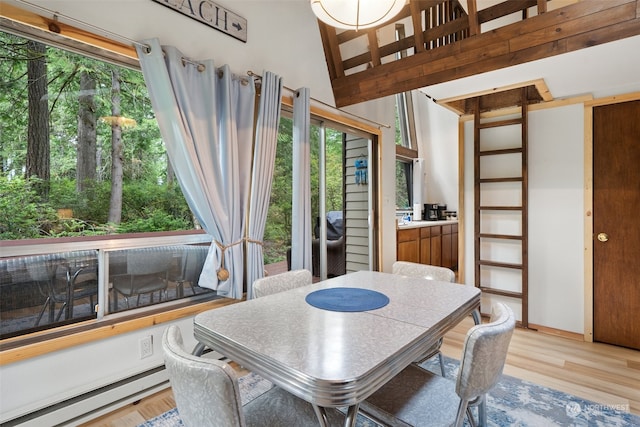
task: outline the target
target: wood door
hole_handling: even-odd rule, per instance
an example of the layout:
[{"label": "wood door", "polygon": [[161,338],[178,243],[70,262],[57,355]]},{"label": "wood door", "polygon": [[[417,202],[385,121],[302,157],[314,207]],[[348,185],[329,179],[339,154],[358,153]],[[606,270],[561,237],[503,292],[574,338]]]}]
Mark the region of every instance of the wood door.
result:
[{"label": "wood door", "polygon": [[594,340],[621,346],[640,349],[640,139],[640,101],[633,101],[593,108],[594,147],[593,152],[593,212],[594,240],[593,244],[594,292]]}]

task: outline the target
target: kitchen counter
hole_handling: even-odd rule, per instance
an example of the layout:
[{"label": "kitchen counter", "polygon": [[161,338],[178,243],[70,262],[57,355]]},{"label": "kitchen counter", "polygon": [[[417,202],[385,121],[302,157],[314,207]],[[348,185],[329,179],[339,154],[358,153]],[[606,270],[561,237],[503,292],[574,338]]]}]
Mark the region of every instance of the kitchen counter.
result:
[{"label": "kitchen counter", "polygon": [[456,270],[458,265],[458,220],[443,220],[441,221],[413,221],[397,226],[397,247],[396,260],[405,261],[440,266]]},{"label": "kitchen counter", "polygon": [[443,225],[455,224],[459,223],[457,219],[455,220],[449,220],[427,221],[423,220],[417,221],[411,221],[404,224],[398,224],[397,227],[399,229],[408,229],[424,227]]}]

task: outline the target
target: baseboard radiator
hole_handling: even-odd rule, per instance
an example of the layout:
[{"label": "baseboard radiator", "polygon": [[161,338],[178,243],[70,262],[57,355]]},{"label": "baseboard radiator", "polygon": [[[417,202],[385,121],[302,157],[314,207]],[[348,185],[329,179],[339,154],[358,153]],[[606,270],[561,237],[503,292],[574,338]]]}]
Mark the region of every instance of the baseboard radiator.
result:
[{"label": "baseboard radiator", "polygon": [[90,392],[69,399],[20,417],[4,422],[0,426],[4,427],[17,426],[32,427],[53,426],[76,426],[87,422],[169,387],[169,379],[164,365],[162,365],[133,376],[99,388]]}]

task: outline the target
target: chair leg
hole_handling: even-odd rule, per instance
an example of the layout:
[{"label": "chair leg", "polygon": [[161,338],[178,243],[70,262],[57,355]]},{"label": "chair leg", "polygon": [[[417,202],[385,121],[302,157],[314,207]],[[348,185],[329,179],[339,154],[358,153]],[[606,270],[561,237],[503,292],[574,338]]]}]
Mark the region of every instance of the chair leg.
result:
[{"label": "chair leg", "polygon": [[446,377],[445,370],[445,365],[442,353],[440,352],[438,352],[438,358],[439,360],[442,377]]},{"label": "chair leg", "polygon": [[476,423],[474,418],[473,413],[470,406],[467,406],[467,411],[466,409],[467,417],[471,426],[472,427],[477,427],[477,423]]},{"label": "chair leg", "polygon": [[39,324],[45,311],[47,308],[51,303],[51,298],[49,297],[48,296],[43,305],[43,306],[35,323],[34,327],[37,327]]},{"label": "chair leg", "polygon": [[[61,317],[63,312],[67,306],[67,302],[64,302],[57,315],[55,319],[56,323],[57,322],[59,321]],[[65,319],[66,321],[66,316]]]},{"label": "chair leg", "polygon": [[486,427],[487,425],[487,416],[486,399],[486,395],[484,395],[479,398],[480,400],[478,404],[477,403],[478,409],[478,425],[481,427]]},{"label": "chair leg", "polygon": [[468,401],[466,400],[461,400],[458,409],[455,422],[454,425],[456,427],[462,427],[465,416],[467,412],[468,405]]}]

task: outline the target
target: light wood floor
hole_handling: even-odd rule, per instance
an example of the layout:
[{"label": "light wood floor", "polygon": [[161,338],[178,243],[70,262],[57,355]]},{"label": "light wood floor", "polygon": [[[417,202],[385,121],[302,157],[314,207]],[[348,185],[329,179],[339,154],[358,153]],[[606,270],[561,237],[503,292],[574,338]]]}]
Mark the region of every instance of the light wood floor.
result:
[{"label": "light wood floor", "polygon": [[[640,351],[633,350],[596,343],[589,343],[528,330],[516,329],[511,342],[504,373],[580,397],[605,405],[628,408],[630,412],[640,415]],[[86,424],[81,427],[133,427],[170,409],[175,406],[170,389],[144,399],[136,405],[130,405]],[[466,331],[474,324],[470,318],[463,322],[446,335],[442,349],[445,355],[459,359]]]}]

